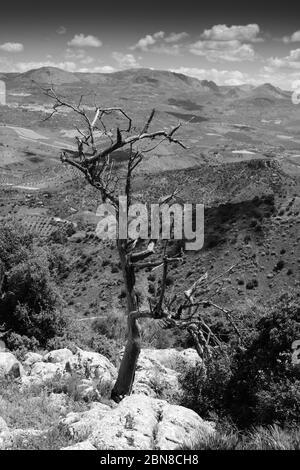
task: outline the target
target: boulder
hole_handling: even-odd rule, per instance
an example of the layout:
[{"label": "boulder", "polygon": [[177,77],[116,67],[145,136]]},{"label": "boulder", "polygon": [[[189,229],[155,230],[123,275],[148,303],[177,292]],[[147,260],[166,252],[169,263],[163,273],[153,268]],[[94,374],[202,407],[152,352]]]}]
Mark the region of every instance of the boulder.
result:
[{"label": "boulder", "polygon": [[40,354],[33,352],[29,352],[25,354],[24,361],[24,365],[28,367],[31,367],[34,363],[43,361],[43,356]]},{"label": "boulder", "polygon": [[78,369],[84,369],[87,367],[89,368],[92,374],[97,370],[108,371],[111,375],[116,376],[116,369],[110,361],[106,357],[99,353],[87,351],[77,348],[77,353],[71,357],[68,362],[71,367]]},{"label": "boulder", "polygon": [[[69,359],[66,364],[66,372],[75,373],[85,381],[88,383],[90,380],[90,386],[96,386],[99,392],[108,395],[117,377],[117,371],[114,365],[104,356],[95,352],[84,351],[78,348],[78,352]],[[82,390],[84,390],[83,386]]]},{"label": "boulder", "polygon": [[45,355],[43,360],[46,362],[55,363],[66,363],[72,356],[73,358],[73,354],[69,349],[65,348],[62,348],[64,349],[60,349],[51,351]]},{"label": "boulder", "polygon": [[167,394],[171,393],[173,394],[179,391],[180,387],[178,379],[179,375],[177,372],[162,365],[160,362],[153,358],[146,357],[141,355],[138,361],[133,388],[133,393],[143,394],[154,397],[160,397],[162,393]]},{"label": "boulder", "polygon": [[93,352],[84,351],[78,348],[77,354],[73,354],[70,350],[64,349],[54,350],[44,356],[41,361],[34,362],[28,372],[28,376],[24,377],[22,381],[23,386],[40,385],[46,382],[58,379],[61,386],[70,384],[78,397],[91,400],[97,400],[104,396],[109,396],[117,375],[116,369],[113,365],[107,358],[100,354]]},{"label": "boulder", "polygon": [[182,406],[166,404],[162,410],[161,420],[159,424],[156,436],[156,448],[163,450],[172,450],[186,443],[190,443],[197,440],[203,439],[214,433],[214,425],[210,422],[205,421],[198,416],[195,412]]},{"label": "boulder", "polygon": [[[141,395],[134,394],[123,399],[119,405],[112,409],[106,409],[103,414],[99,409],[99,418],[97,418],[97,410],[92,411],[94,418],[92,425],[88,423],[92,416],[91,411],[76,415],[76,427],[80,430],[76,437],[84,436],[82,445],[87,445],[87,441],[95,448],[99,450],[174,450],[188,442],[203,438],[215,433],[214,424],[203,420],[193,411],[181,406],[171,405],[167,401]],[[74,423],[64,421],[66,427],[74,426]],[[80,424],[82,420],[82,429]]]},{"label": "boulder", "polygon": [[179,351],[173,348],[167,349],[142,349],[140,356],[139,361],[148,360],[155,362],[159,362],[163,366],[176,371],[179,372],[188,367],[193,367],[201,363],[201,360],[195,349],[190,348],[185,350]]},{"label": "boulder", "polygon": [[23,384],[42,384],[45,382],[50,381],[57,378],[58,379],[62,377],[64,373],[65,366],[61,363],[57,363],[35,362],[32,367],[29,376],[23,378]]},{"label": "boulder", "polygon": [[141,393],[150,396],[160,398],[162,394],[165,396],[175,395],[180,393],[180,389],[179,378],[182,373],[182,371],[201,363],[201,359],[195,350],[190,348],[190,349],[179,351],[175,349],[145,349],[141,351],[138,361],[133,391],[136,393]]},{"label": "boulder", "polygon": [[21,364],[11,352],[0,352],[0,377],[7,377],[18,378],[24,376],[25,373],[23,368]]}]

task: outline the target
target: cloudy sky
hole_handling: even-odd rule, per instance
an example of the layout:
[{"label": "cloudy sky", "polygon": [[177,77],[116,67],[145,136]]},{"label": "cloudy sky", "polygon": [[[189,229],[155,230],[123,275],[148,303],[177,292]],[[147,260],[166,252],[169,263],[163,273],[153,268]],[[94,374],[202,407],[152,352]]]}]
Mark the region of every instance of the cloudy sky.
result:
[{"label": "cloudy sky", "polygon": [[21,72],[46,65],[59,67],[69,71],[108,72],[136,67],[146,67],[176,71],[202,79],[211,79],[220,84],[260,83],[269,82],[289,90],[300,77],[300,7],[287,0],[279,6],[269,6],[264,2],[230,2],[207,1],[204,7],[202,2],[186,0],[180,2],[164,0],[132,1],[125,2],[111,1],[65,2],[53,0],[49,2],[24,2],[18,6],[12,1],[1,7],[0,24],[0,72]]}]

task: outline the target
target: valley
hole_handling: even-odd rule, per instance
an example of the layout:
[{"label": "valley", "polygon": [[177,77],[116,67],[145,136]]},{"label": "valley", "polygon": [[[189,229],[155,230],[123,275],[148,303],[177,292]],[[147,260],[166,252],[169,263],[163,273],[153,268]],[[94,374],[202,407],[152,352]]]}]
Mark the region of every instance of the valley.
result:
[{"label": "valley", "polygon": [[[49,119],[52,104],[43,91],[53,85],[58,95],[75,103],[83,96],[82,102],[87,112],[92,112],[94,102],[106,106],[120,106],[133,117],[137,126],[142,123],[150,109],[156,108],[156,119],[153,126],[167,128],[181,121],[178,137],[187,145],[187,150],[163,144],[149,154],[145,154],[143,164],[139,169],[134,183],[137,196],[148,202],[177,188],[182,199],[186,201],[206,204],[205,248],[198,253],[188,254],[184,265],[177,267],[172,274],[176,285],[187,285],[197,278],[199,271],[210,269],[212,276],[229,266],[234,258],[239,266],[227,280],[223,289],[231,304],[249,309],[243,298],[260,303],[267,301],[276,283],[276,290],[299,285],[300,254],[299,250],[300,108],[292,104],[290,94],[267,84],[257,87],[219,87],[212,82],[198,80],[170,72],[139,69],[109,74],[73,74],[56,69],[46,68],[19,74],[1,74],[8,92],[7,105],[0,108],[0,217],[16,217],[34,230],[33,219],[57,217],[75,224],[84,234],[79,242],[66,241],[66,248],[74,259],[96,253],[82,277],[75,269],[64,281],[67,298],[78,316],[87,315],[94,317],[100,309],[112,308],[119,313],[124,308],[117,294],[121,280],[119,271],[112,274],[109,267],[105,268],[105,288],[91,310],[88,305],[98,282],[89,273],[101,271],[101,263],[108,256],[112,265],[117,262],[113,253],[90,235],[95,228],[95,213],[100,196],[85,185],[75,171],[61,164],[59,157],[61,151],[75,149],[74,138],[82,123],[73,121],[69,112],[57,112]],[[284,268],[279,273],[274,271],[277,262],[284,259]],[[257,287],[248,289],[246,284],[253,278],[257,279]],[[122,159],[116,155],[116,163],[122,175]],[[114,299],[109,308],[108,298]],[[101,129],[97,137],[101,143]]]}]

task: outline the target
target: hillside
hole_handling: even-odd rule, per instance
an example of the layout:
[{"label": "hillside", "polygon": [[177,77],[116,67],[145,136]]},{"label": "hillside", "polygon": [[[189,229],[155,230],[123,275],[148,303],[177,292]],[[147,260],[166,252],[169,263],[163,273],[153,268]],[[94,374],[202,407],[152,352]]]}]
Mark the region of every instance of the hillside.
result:
[{"label": "hillside", "polygon": [[[163,70],[134,69],[108,74],[69,73],[58,69],[46,67],[21,74],[3,74],[7,87],[7,105],[0,108],[0,389],[3,398],[0,404],[0,448],[11,448],[128,449],[173,449],[217,446],[220,439],[232,446],[270,448],[276,429],[261,426],[279,425],[288,449],[297,446],[296,416],[300,411],[298,370],[290,365],[291,349],[299,323],[300,250],[299,246],[300,202],[300,108],[291,103],[290,94],[271,85],[223,87],[214,83]],[[138,360],[132,396],[118,402],[112,394],[126,339],[126,312],[128,298],[124,284],[122,265],[113,240],[104,241],[95,236],[101,195],[73,168],[60,162],[61,151],[74,157],[76,162],[85,162],[83,154],[77,155],[76,138],[86,131],[82,117],[64,108],[53,114],[53,102],[43,91],[52,83],[58,94],[73,104],[79,103],[92,121],[96,103],[102,107],[120,107],[134,120],[130,131],[123,115],[108,113],[106,121],[94,129],[96,146],[102,150],[119,136],[141,135],[152,109],[156,110],[149,131],[168,130],[181,123],[175,137],[184,143],[184,148],[165,140],[138,141],[137,149],[143,157],[131,185],[133,202],[142,202],[148,207],[176,191],[177,203],[204,204],[204,245],[197,251],[185,250],[185,239],[154,242],[153,265],[136,264],[133,278],[135,314],[152,308],[160,299],[163,281],[166,287],[163,319],[140,318],[142,352]],[[113,165],[107,172],[115,176],[113,191],[123,193],[128,165],[128,148],[120,147],[109,155]],[[201,277],[205,280],[195,295],[196,302],[202,302],[196,318],[198,339],[190,323],[176,323],[187,309],[185,292]],[[148,243],[141,239],[125,246],[127,267],[135,265],[130,251],[143,252],[148,250]],[[164,279],[162,259],[172,260]],[[223,419],[234,424],[228,435]],[[99,166],[91,169],[89,175],[98,175]],[[91,146],[85,145],[86,156],[92,155]],[[197,441],[198,429],[204,431]]]}]

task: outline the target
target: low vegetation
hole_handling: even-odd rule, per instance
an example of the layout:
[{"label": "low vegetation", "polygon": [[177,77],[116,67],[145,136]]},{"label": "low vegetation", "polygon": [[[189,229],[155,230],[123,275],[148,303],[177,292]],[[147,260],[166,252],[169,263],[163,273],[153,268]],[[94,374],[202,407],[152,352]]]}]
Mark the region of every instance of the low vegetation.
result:
[{"label": "low vegetation", "polygon": [[226,347],[214,351],[207,360],[204,367],[189,370],[183,378],[182,383],[185,391],[182,403],[198,412],[202,416],[211,419],[216,416],[234,423],[240,429],[248,429],[254,426],[269,426],[275,424],[282,427],[295,426],[299,422],[300,410],[300,383],[299,366],[292,365],[292,344],[300,335],[300,291],[295,291],[281,295],[275,307],[270,307],[270,311],[265,314],[256,324],[254,330],[249,330],[243,344],[234,344],[228,343]]}]

